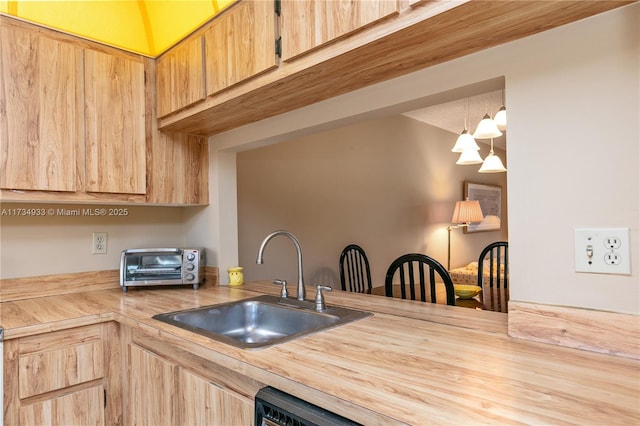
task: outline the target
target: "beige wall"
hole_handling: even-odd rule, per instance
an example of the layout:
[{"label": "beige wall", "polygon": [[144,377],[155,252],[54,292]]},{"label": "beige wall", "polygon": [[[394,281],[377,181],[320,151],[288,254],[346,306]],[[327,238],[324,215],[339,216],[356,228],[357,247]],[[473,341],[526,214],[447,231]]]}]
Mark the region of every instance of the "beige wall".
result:
[{"label": "beige wall", "polygon": [[[136,247],[179,246],[184,244],[183,212],[181,208],[156,207],[113,206],[58,204],[24,204],[2,203],[0,221],[0,278],[9,278],[78,272],[119,269],[120,253],[123,249]],[[92,232],[108,232],[108,254],[92,254]],[[34,209],[34,213],[44,212],[44,216],[34,216],[18,215],[17,209]],[[104,209],[105,213],[91,216],[82,212],[86,209]],[[80,208],[79,216],[64,215],[64,212],[74,214]]]},{"label": "beige wall", "polygon": [[[292,243],[285,238],[274,239],[265,251],[265,264],[256,266],[256,255],[262,239],[276,229],[288,229],[300,240],[304,255],[305,278],[308,284],[330,284],[339,289],[338,261],[341,250],[350,243],[357,243],[366,250],[371,264],[374,285],[383,285],[386,269],[396,257],[406,253],[416,252],[428,254],[447,266],[447,226],[451,218],[455,201],[463,199],[463,184],[465,180],[502,186],[505,190],[503,211],[506,211],[506,174],[478,174],[479,166],[455,166],[458,155],[450,151],[458,136],[410,118],[396,115],[386,118],[360,123],[237,154],[239,262],[245,269],[245,279],[283,278],[294,284],[297,278],[296,258]],[[477,259],[479,252],[487,243],[507,239],[507,226],[500,231],[463,234],[461,229],[452,231],[452,267],[458,267]],[[485,144],[481,153],[485,156],[489,149]]]},{"label": "beige wall", "polygon": [[[235,152],[284,141],[362,120],[385,116],[419,107],[435,95],[479,82],[504,76],[509,119],[508,142],[508,199],[512,300],[589,308],[638,314],[640,310],[640,247],[638,243],[640,216],[639,88],[640,62],[640,7],[638,3],[401,77],[210,138],[212,159]],[[629,227],[631,237],[631,276],[576,273],[574,269],[574,228],[585,227]],[[235,224],[227,225],[223,220],[207,234],[221,242],[217,249],[223,252],[227,246],[237,249],[237,238],[228,235]],[[201,213],[213,222],[220,219],[225,206],[235,205],[235,196],[229,193],[211,209]],[[231,181],[230,176],[220,176],[218,171],[211,174],[214,189],[222,181]],[[203,227],[188,227],[189,238],[199,239]],[[227,251],[226,262],[219,262],[223,270],[238,261]],[[227,233],[227,238],[220,238],[222,229]],[[271,273],[260,278],[271,279]]]}]

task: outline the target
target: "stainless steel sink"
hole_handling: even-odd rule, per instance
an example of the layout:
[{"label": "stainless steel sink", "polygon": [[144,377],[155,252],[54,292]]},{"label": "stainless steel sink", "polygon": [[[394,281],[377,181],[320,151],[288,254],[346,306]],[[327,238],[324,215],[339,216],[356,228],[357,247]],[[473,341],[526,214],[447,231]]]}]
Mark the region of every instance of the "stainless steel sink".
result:
[{"label": "stainless steel sink", "polygon": [[302,302],[291,299],[282,299],[278,296],[264,295],[248,299],[191,309],[154,315],[153,318],[243,349],[257,349],[292,340],[301,336],[339,326],[371,315],[371,313],[339,307],[330,306],[322,312],[315,311],[313,302],[306,301]]}]

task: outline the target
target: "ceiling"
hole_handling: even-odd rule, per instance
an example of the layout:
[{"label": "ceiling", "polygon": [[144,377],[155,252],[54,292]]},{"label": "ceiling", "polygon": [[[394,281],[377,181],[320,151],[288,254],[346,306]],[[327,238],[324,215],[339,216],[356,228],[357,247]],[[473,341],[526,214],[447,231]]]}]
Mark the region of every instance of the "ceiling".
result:
[{"label": "ceiling", "polygon": [[[503,104],[503,90],[498,90],[442,103],[410,111],[403,114],[404,115],[458,135],[466,128],[469,133],[473,133],[478,123],[487,112],[492,118]],[[506,149],[506,136],[504,131],[503,136],[494,139],[494,144],[496,148]],[[477,140],[477,142],[489,144],[490,140]],[[465,127],[465,117],[467,117],[467,124]]]},{"label": "ceiling", "polygon": [[68,0],[64,1],[54,0],[0,0],[0,12],[34,23],[136,53],[155,58],[236,0]]}]

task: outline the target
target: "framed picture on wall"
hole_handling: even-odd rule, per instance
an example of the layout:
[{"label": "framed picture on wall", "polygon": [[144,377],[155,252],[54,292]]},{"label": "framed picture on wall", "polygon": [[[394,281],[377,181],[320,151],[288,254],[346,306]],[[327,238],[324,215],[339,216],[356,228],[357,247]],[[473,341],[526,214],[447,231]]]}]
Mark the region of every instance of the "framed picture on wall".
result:
[{"label": "framed picture on wall", "polygon": [[468,226],[463,228],[463,233],[468,233],[490,231],[500,230],[502,217],[501,213],[502,197],[502,186],[475,183],[464,181],[464,198],[470,200],[478,200],[482,210],[484,218],[482,222],[473,223]]}]

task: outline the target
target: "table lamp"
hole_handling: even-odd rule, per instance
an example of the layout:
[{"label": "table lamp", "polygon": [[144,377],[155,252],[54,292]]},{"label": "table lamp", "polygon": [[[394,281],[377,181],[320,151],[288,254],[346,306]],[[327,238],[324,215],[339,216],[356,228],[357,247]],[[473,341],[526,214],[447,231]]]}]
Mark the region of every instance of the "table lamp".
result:
[{"label": "table lamp", "polygon": [[478,222],[482,221],[484,217],[478,200],[466,200],[464,201],[457,201],[455,207],[451,222],[453,224],[447,227],[448,235],[448,247],[447,270],[450,270],[451,244],[450,242],[451,238],[451,230],[457,228],[469,226],[471,222]]}]

